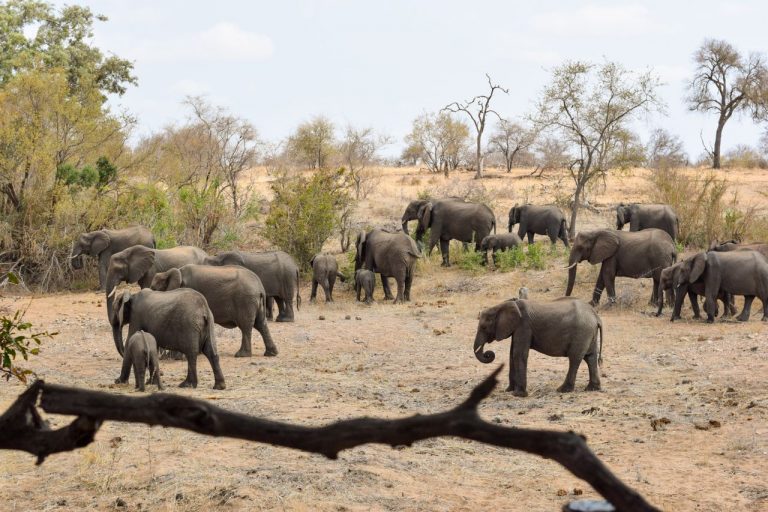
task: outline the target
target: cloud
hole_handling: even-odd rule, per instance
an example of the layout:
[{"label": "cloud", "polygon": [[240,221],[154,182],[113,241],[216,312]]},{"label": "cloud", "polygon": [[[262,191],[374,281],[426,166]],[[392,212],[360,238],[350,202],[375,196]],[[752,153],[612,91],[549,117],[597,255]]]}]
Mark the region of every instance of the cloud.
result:
[{"label": "cloud", "polygon": [[190,34],[183,34],[171,40],[148,41],[131,51],[130,56],[140,61],[156,62],[181,61],[253,61],[264,60],[272,56],[274,49],[273,42],[269,36],[244,30],[235,24],[227,22],[220,22],[203,31]]},{"label": "cloud", "polygon": [[172,92],[186,96],[197,96],[204,95],[210,92],[210,88],[206,84],[190,79],[181,79],[174,83],[171,88]]},{"label": "cloud", "polygon": [[660,21],[654,19],[647,7],[635,4],[617,5],[602,5],[591,4],[572,10],[560,10],[534,16],[532,20],[532,25],[535,30],[553,35],[598,37],[613,36],[631,36],[646,35],[653,32],[657,32],[661,27]]}]

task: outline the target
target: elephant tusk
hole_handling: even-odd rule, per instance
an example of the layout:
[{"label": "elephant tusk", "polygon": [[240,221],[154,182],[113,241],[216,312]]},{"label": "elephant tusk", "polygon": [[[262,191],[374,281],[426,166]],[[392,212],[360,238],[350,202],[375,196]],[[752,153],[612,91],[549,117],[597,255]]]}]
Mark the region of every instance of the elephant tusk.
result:
[{"label": "elephant tusk", "polygon": [[114,287],[110,293],[109,293],[107,297],[110,298],[111,298],[116,294],[117,288],[118,287]]},{"label": "elephant tusk", "polygon": [[578,262],[576,262],[568,266],[564,267],[564,269],[570,269],[576,266],[577,264],[578,266]]}]

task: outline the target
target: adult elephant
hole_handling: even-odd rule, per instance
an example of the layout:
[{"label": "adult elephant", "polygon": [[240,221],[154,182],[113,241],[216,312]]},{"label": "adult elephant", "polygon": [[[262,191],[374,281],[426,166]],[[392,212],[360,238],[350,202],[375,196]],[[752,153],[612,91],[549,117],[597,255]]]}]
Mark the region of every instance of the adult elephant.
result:
[{"label": "adult elephant", "polygon": [[117,230],[102,229],[81,234],[74,243],[70,256],[71,264],[74,269],[83,269],[83,254],[98,258],[99,284],[100,289],[104,292],[106,283],[106,276],[111,256],[132,246],[139,245],[151,248],[156,248],[154,236],[148,229],[142,226],[136,226]]},{"label": "adult elephant", "polygon": [[[421,207],[430,202],[432,200],[420,199],[409,202],[401,218],[402,225],[402,229],[405,234],[410,235],[408,227],[408,222],[415,220],[418,220],[418,213]],[[463,198],[453,196],[441,199],[441,201],[452,201],[465,202]]]},{"label": "adult elephant", "polygon": [[669,205],[661,204],[639,204],[635,203],[629,204],[620,203],[616,208],[617,218],[617,229],[621,230],[625,224],[629,224],[631,232],[652,228],[660,229],[668,233],[673,240],[677,240],[679,231],[679,223],[677,215]]},{"label": "adult elephant", "polygon": [[[674,297],[674,306],[671,321],[681,318],[681,311],[685,296],[687,295],[694,314],[694,319],[700,319],[700,312],[698,301],[698,296],[705,296],[705,284],[702,277],[693,282],[688,282],[687,279],[681,279],[680,276],[686,262],[682,261],[664,269],[661,274],[660,279],[658,295],[663,295],[665,291],[672,290]],[[721,290],[718,294],[718,298],[723,304],[723,317],[727,317],[735,315],[735,308],[732,295]],[[658,309],[656,315],[657,317],[661,315],[663,310],[663,301],[659,301]],[[674,284],[676,280],[681,283],[676,290]]]},{"label": "adult elephant", "polygon": [[[605,229],[579,233],[573,241],[568,265],[569,272],[566,296],[570,296],[575,282],[576,268],[579,262],[587,260],[592,264],[602,263],[590,304],[596,306],[599,302],[603,289],[607,289],[610,303],[616,303],[615,283],[615,277],[647,278],[652,276],[653,282],[651,302],[657,305],[657,300],[664,300],[657,295],[662,270],[675,262],[677,257],[675,245],[671,237],[665,232],[659,229],[648,229],[637,232],[628,232]],[[668,302],[672,300],[669,293]]]},{"label": "adult elephant", "polygon": [[521,239],[527,234],[529,244],[534,243],[534,234],[547,235],[554,246],[558,238],[562,241],[566,248],[569,247],[567,223],[564,213],[556,206],[548,206],[526,205],[521,206],[515,205],[510,209],[509,213],[508,232],[512,232],[514,225],[519,224],[518,235]]},{"label": "adult elephant", "polygon": [[417,216],[419,220],[415,238],[420,241],[429,228],[430,236],[426,255],[430,255],[433,248],[439,242],[443,261],[441,266],[450,266],[449,259],[449,242],[453,239],[466,243],[475,241],[475,251],[480,251],[480,243],[491,231],[496,232],[496,222],[494,214],[489,207],[483,204],[459,201],[453,199],[428,202],[420,207]]},{"label": "adult elephant", "polygon": [[272,339],[266,320],[266,294],[259,277],[249,270],[239,266],[212,267],[207,265],[196,265],[192,264],[155,274],[151,284],[151,290],[167,291],[183,288],[191,288],[201,293],[205,298],[213,314],[215,323],[229,329],[237,327],[241,330],[241,345],[234,357],[252,357],[251,335],[253,327],[259,332],[265,345],[265,356],[276,356],[278,351]]},{"label": "adult elephant", "polygon": [[713,242],[710,247],[710,251],[722,252],[739,251],[754,251],[758,252],[768,259],[768,243],[757,242],[753,243],[743,244],[735,240],[732,240],[724,242]]},{"label": "adult elephant", "polygon": [[198,387],[196,365],[198,353],[203,353],[208,359],[214,374],[214,389],[225,389],[224,377],[220,367],[214,332],[214,318],[205,298],[197,291],[190,289],[180,289],[168,292],[162,292],[145,289],[133,295],[127,291],[115,297],[110,319],[113,329],[114,342],[119,353],[123,355],[124,350],[122,334],[122,329],[125,324],[129,324],[128,339],[140,329],[154,336],[159,347],[183,353],[186,357],[188,366],[186,378],[179,387]]},{"label": "adult elephant", "polygon": [[359,233],[356,240],[355,270],[363,268],[380,274],[385,295],[385,299],[392,300],[393,298],[388,281],[388,277],[393,277],[397,284],[397,295],[394,299],[394,303],[410,301],[410,291],[413,280],[416,261],[421,255],[413,239],[403,233],[391,233],[382,229],[376,228],[368,232]]},{"label": "adult elephant", "polygon": [[707,323],[713,323],[717,308],[717,296],[722,292],[734,295],[743,295],[745,298],[743,310],[736,319],[740,321],[747,321],[750,315],[751,305],[755,297],[759,297],[763,305],[763,314],[762,321],[768,321],[768,263],[764,257],[755,251],[741,251],[723,252],[712,251],[699,253],[682,261],[682,270],[675,276],[674,287],[679,288],[688,283],[693,283],[702,278],[705,286],[705,297],[704,308],[707,314]]},{"label": "adult elephant", "polygon": [[291,256],[283,251],[273,251],[258,253],[249,253],[237,251],[226,251],[206,259],[205,264],[217,266],[228,265],[238,265],[246,268],[256,274],[260,279],[267,295],[267,318],[272,321],[273,315],[272,303],[276,301],[278,308],[277,322],[294,322],[293,298],[296,298],[296,309],[300,308],[301,298],[299,292],[299,268]]}]

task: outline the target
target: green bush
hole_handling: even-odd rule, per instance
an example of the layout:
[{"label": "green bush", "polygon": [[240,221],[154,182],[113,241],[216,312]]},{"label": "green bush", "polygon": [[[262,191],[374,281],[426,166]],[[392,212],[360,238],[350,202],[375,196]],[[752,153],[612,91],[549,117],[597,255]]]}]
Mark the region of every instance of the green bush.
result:
[{"label": "green bush", "polygon": [[474,251],[474,244],[469,244],[467,250],[464,250],[462,242],[452,241],[450,245],[450,251],[451,263],[454,264],[463,270],[478,272],[486,268],[484,264],[486,256],[485,253]]}]

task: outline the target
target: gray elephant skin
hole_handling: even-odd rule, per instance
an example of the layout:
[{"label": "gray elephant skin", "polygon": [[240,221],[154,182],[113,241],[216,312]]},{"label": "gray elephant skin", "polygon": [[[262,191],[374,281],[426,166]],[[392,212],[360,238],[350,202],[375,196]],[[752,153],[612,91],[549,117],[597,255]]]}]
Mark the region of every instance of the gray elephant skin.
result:
[{"label": "gray elephant skin", "polygon": [[[653,277],[651,303],[657,306],[662,297],[657,297],[658,289],[662,270],[672,265],[677,259],[676,247],[670,235],[660,229],[647,229],[637,232],[630,232],[605,229],[578,233],[573,242],[569,259],[569,272],[566,296],[570,296],[574,286],[578,262],[586,260],[593,264],[602,263],[590,304],[594,306],[599,303],[603,288],[607,289],[609,299],[612,304],[616,302],[615,277],[645,278]],[[671,292],[668,296],[668,303],[672,301]]]},{"label": "gray elephant skin", "polygon": [[154,336],[144,331],[140,330],[130,336],[125,345],[123,364],[120,377],[115,381],[116,385],[128,382],[131,368],[133,368],[135,381],[135,388],[143,392],[145,388],[146,374],[149,370],[149,378],[148,383],[156,384],[159,390],[164,389],[161,381],[160,374],[157,344]]},{"label": "gray elephant skin", "polygon": [[369,304],[373,302],[373,294],[375,287],[375,275],[372,271],[365,269],[358,269],[355,273],[355,280],[354,282],[356,295],[356,299],[359,303],[361,300],[361,292],[364,292],[364,301]]},{"label": "gray elephant skin", "polygon": [[381,275],[382,286],[387,300],[393,299],[387,278],[393,277],[397,284],[397,295],[394,299],[394,303],[397,303],[410,300],[410,291],[413,279],[416,261],[421,255],[413,239],[401,232],[393,233],[377,228],[367,232],[360,232],[356,239],[355,271],[363,268]]},{"label": "gray elephant skin", "polygon": [[515,396],[527,397],[527,358],[531,349],[553,357],[569,357],[569,368],[564,383],[558,388],[558,392],[569,392],[574,390],[577,372],[582,360],[586,361],[589,371],[589,383],[585,389],[589,391],[600,390],[599,366],[602,362],[601,352],[604,340],[602,321],[592,307],[577,298],[563,297],[550,302],[539,302],[515,299],[508,300],[481,312],[474,344],[474,352],[477,359],[485,364],[495,360],[494,351],[484,351],[485,344],[511,337],[509,381],[508,391],[512,391]]},{"label": "gray elephant skin", "polygon": [[225,328],[231,329],[236,327],[241,330],[241,345],[234,357],[252,357],[252,331],[254,327],[260,334],[265,346],[265,356],[276,356],[278,352],[266,322],[266,294],[259,277],[249,270],[239,266],[228,266],[216,267],[192,264],[155,274],[151,286],[152,290],[167,291],[183,288],[189,288],[195,290],[204,296],[213,315],[215,323]]},{"label": "gray elephant skin", "polygon": [[449,253],[449,246],[450,240],[458,240],[465,243],[475,241],[475,250],[480,251],[480,242],[492,232],[496,233],[496,224],[495,217],[490,208],[483,204],[451,200],[441,200],[433,202],[428,202],[420,207],[418,213],[418,225],[416,233],[416,239],[421,241],[426,231],[430,229],[430,237],[427,246],[427,255],[430,255],[435,245],[439,243],[442,256],[442,266],[450,266]]},{"label": "gray elephant skin", "polygon": [[739,251],[755,251],[763,255],[768,260],[768,244],[760,242],[744,244],[738,242],[734,240],[730,240],[722,243],[713,242],[710,247],[710,251],[722,252]]},{"label": "gray elephant skin", "polygon": [[226,251],[214,256],[207,258],[206,263],[213,266],[230,265],[238,265],[246,268],[256,274],[261,280],[267,295],[267,319],[272,320],[273,316],[273,302],[277,302],[278,310],[277,322],[293,322],[295,317],[293,306],[293,301],[295,296],[297,310],[300,306],[301,300],[299,292],[299,268],[291,256],[283,251],[271,251],[259,253],[249,253],[237,251]]},{"label": "gray elephant skin", "polygon": [[654,228],[660,229],[668,233],[673,240],[677,240],[679,232],[679,223],[677,215],[669,205],[661,204],[639,204],[635,203],[629,204],[620,203],[616,208],[617,220],[617,229],[621,230],[625,224],[629,224],[631,232],[641,231],[645,229]]},{"label": "gray elephant skin", "polygon": [[141,330],[153,335],[157,342],[158,347],[179,352],[186,356],[187,364],[187,376],[179,387],[197,387],[198,382],[196,366],[198,354],[204,354],[212,367],[215,382],[214,389],[225,389],[225,380],[220,366],[214,333],[214,317],[203,295],[193,289],[182,288],[166,292],[144,289],[133,295],[128,291],[115,295],[111,320],[115,345],[120,355],[124,353],[122,329],[125,324],[129,324],[128,339]]},{"label": "gray elephant skin", "polygon": [[419,219],[419,211],[421,207],[432,201],[457,201],[462,203],[465,202],[463,198],[452,196],[446,198],[431,200],[433,199],[422,199],[411,201],[407,206],[401,218],[402,225],[402,229],[405,234],[410,235],[408,227],[408,222]]},{"label": "gray elephant skin", "polygon": [[329,254],[316,254],[310,261],[313,272],[310,302],[314,302],[316,299],[318,285],[323,288],[326,302],[333,302],[333,291],[335,284],[337,278],[343,282],[345,281],[345,277],[338,270],[338,263],[335,257]]},{"label": "gray elephant skin", "polygon": [[740,321],[746,321],[750,318],[751,305],[755,297],[759,298],[763,305],[763,314],[762,321],[768,321],[768,263],[762,255],[755,251],[741,251],[723,252],[712,251],[699,253],[683,261],[681,270],[677,275],[673,285],[678,288],[686,283],[692,283],[702,278],[705,286],[705,297],[704,308],[707,315],[707,323],[713,323],[717,308],[716,298],[721,291],[734,295],[741,295],[745,297],[743,310],[736,319]]},{"label": "gray elephant skin", "polygon": [[81,234],[74,243],[70,257],[72,268],[77,269],[83,268],[83,254],[98,258],[99,288],[104,292],[106,284],[106,277],[110,259],[112,255],[135,245],[139,245],[151,248],[156,248],[154,236],[146,227],[137,226],[116,230],[102,229]]},{"label": "gray elephant skin", "polygon": [[522,241],[518,235],[514,233],[501,233],[485,236],[480,243],[480,249],[485,255],[490,249],[492,252],[492,257],[495,263],[497,251],[505,251],[521,245]]},{"label": "gray elephant skin", "polygon": [[[705,285],[702,277],[691,283],[681,279],[680,274],[683,270],[683,266],[684,262],[679,262],[662,270],[660,278],[658,296],[662,296],[667,290],[672,290],[674,298],[674,306],[671,321],[681,319],[681,311],[685,296],[688,297],[695,319],[701,318],[698,297],[705,295]],[[723,317],[727,317],[735,315],[735,308],[732,295],[720,290],[717,298],[724,304]],[[663,309],[663,302],[660,301],[656,316],[661,316]],[[674,283],[676,280],[681,283],[678,289],[675,289]]]},{"label": "gray elephant skin", "polygon": [[553,246],[559,238],[564,244],[566,248],[569,246],[568,235],[568,228],[565,216],[561,210],[555,206],[546,206],[528,205],[518,206],[516,205],[509,210],[509,216],[508,231],[511,233],[515,225],[519,223],[518,235],[521,239],[527,235],[529,245],[534,242],[534,235],[537,234],[548,236]]}]

